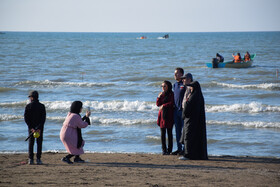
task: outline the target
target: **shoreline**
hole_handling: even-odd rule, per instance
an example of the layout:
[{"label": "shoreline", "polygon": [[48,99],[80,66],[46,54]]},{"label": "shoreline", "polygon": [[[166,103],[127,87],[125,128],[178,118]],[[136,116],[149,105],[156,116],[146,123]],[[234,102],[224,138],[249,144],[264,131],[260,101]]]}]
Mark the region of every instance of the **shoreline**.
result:
[{"label": "shoreline", "polygon": [[[266,156],[240,155],[214,155],[208,154],[209,157],[222,158],[247,158],[272,159],[279,159],[280,161],[280,157],[274,156]],[[83,154],[125,154],[130,154],[135,155],[139,154],[148,155],[161,155],[161,152],[157,153],[158,152],[113,152],[107,151],[103,152],[91,151],[84,151],[85,153]],[[27,156],[28,152],[26,151],[18,151],[20,152],[12,151],[0,151],[0,156],[3,155],[23,154],[26,154]],[[42,151],[42,154],[68,154],[66,150],[64,151],[53,150],[49,150],[47,151]],[[36,151],[35,150],[34,155],[36,155]],[[173,155],[168,155],[171,156]]]},{"label": "shoreline", "polygon": [[220,156],[209,156],[209,160],[192,160],[182,161],[178,159],[178,156],[165,156],[158,154],[120,153],[85,153],[80,157],[88,162],[85,163],[69,165],[60,160],[68,153],[58,153],[44,152],[42,156],[43,165],[27,165],[28,153],[22,153],[6,154],[0,153],[0,173],[1,177],[0,182],[0,186],[28,186],[33,184],[41,186],[67,185],[104,186],[205,186],[278,186],[280,183],[280,158],[254,157]]}]

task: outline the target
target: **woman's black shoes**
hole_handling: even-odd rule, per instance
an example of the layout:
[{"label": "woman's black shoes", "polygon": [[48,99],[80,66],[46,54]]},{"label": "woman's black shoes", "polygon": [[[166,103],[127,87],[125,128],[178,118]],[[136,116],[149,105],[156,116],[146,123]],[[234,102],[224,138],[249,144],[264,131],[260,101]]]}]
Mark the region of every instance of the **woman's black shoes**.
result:
[{"label": "woman's black shoes", "polygon": [[162,155],[170,155],[170,152],[162,152]]},{"label": "woman's black shoes", "polygon": [[[63,157],[61,160],[66,163],[70,164],[74,164],[73,163],[70,159],[70,158],[66,156],[67,157]],[[75,157],[74,160],[75,163],[84,163],[86,162],[79,157]]]},{"label": "woman's black shoes", "polygon": [[77,163],[84,163],[86,162],[79,157],[75,157],[74,162]]},{"label": "woman's black shoes", "polygon": [[64,156],[61,160],[64,162],[68,163],[69,164],[73,164],[73,163],[69,158],[65,157]]}]

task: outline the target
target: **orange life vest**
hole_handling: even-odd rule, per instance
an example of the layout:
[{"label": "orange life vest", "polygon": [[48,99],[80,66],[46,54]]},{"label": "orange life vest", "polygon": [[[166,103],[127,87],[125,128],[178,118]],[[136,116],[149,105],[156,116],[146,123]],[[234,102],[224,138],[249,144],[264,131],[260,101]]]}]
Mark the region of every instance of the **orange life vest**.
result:
[{"label": "orange life vest", "polygon": [[241,62],[241,58],[237,55],[235,56],[234,57],[234,62],[236,63],[240,63]]},{"label": "orange life vest", "polygon": [[244,59],[245,63],[246,62],[251,60],[249,55],[245,54]]}]

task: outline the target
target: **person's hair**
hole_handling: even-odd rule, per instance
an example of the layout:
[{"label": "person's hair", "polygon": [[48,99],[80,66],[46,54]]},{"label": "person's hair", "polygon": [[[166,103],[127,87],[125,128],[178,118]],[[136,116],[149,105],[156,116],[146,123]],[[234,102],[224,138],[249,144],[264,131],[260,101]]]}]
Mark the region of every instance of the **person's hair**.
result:
[{"label": "person's hair", "polygon": [[74,113],[79,114],[81,111],[81,107],[82,109],[83,103],[80,101],[75,101],[71,104],[70,111],[72,113]]},{"label": "person's hair", "polygon": [[241,54],[239,53],[236,54],[239,56],[241,56]]},{"label": "person's hair", "polygon": [[183,68],[178,67],[174,70],[180,71],[182,74],[183,75],[184,75],[184,71]]},{"label": "person's hair", "polygon": [[218,53],[216,53],[216,57],[220,57],[222,56]]},{"label": "person's hair", "polygon": [[29,92],[29,97],[31,97],[35,100],[38,100],[39,96],[39,95],[38,91],[34,90]]},{"label": "person's hair", "polygon": [[170,81],[165,80],[165,81],[162,82],[167,85],[168,89],[166,93],[168,94],[172,92],[172,85]]}]

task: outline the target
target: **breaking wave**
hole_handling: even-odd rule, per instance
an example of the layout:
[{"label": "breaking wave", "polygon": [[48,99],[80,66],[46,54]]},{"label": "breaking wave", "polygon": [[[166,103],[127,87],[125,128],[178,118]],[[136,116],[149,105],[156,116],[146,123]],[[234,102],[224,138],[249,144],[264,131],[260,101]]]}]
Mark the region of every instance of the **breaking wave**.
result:
[{"label": "breaking wave", "polygon": [[252,102],[248,104],[242,104],[224,105],[206,105],[206,112],[212,112],[210,113],[219,112],[240,112],[244,113],[244,112],[248,113],[252,113],[271,112],[280,112],[280,106],[274,106],[266,105],[256,102]]},{"label": "breaking wave", "polygon": [[[112,125],[116,124],[123,125],[132,125],[145,124],[147,125],[156,124],[156,119],[132,119],[114,118],[110,118],[98,117],[92,116],[94,117],[90,117],[91,123],[97,125]],[[0,114],[0,121],[7,121],[20,120],[24,120],[24,116],[22,115],[14,115],[4,114]],[[54,121],[58,122],[62,124],[66,117],[66,115],[64,116],[47,116],[46,118],[47,122],[45,123],[50,123],[47,121]]]},{"label": "breaking wave", "polygon": [[52,87],[63,86],[80,87],[103,87],[116,85],[114,83],[104,82],[100,83],[94,82],[56,82],[48,80],[44,80],[42,81],[22,81],[15,84],[15,86],[30,86],[34,87],[39,86]]},{"label": "breaking wave", "polygon": [[256,121],[243,122],[231,121],[220,121],[211,120],[207,121],[208,122],[206,123],[212,125],[210,124],[225,125],[234,126],[238,125],[247,127],[260,128],[280,128],[280,122],[272,122]]},{"label": "breaking wave", "polygon": [[0,121],[10,121],[14,120],[23,119],[23,115],[14,115],[4,114],[0,114]]},{"label": "breaking wave", "polygon": [[[90,107],[92,111],[139,111],[137,112],[146,111],[157,111],[158,107],[156,106],[155,102],[137,101],[85,101],[84,103],[83,101],[84,107]],[[42,101],[42,102],[45,106],[47,110],[69,110],[69,109],[71,105],[72,101]],[[12,108],[13,107],[23,107],[29,102],[27,101],[22,101],[20,102],[0,103],[0,107],[8,107]]]},{"label": "breaking wave", "polygon": [[243,85],[231,84],[227,83],[223,83],[215,82],[213,80],[212,85],[216,86],[214,85],[225,87],[231,88],[246,89],[255,89],[272,90],[280,90],[280,83],[265,83],[259,84]]}]

